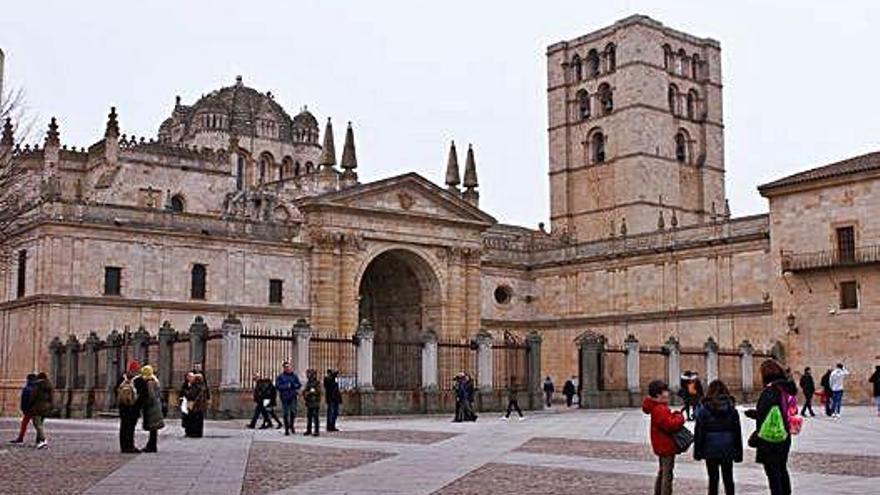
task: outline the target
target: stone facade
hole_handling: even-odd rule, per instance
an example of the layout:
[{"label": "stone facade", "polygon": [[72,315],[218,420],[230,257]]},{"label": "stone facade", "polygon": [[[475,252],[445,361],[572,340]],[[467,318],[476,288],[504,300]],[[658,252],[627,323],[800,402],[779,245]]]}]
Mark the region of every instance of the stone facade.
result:
[{"label": "stone facade", "polygon": [[[1,147],[28,171],[21,192],[33,203],[4,241],[0,280],[0,408],[10,411],[25,373],[49,366],[49,341],[131,326],[186,328],[197,314],[214,330],[233,312],[245,326],[288,328],[305,317],[315,330],[353,335],[364,319],[371,324],[375,357],[384,341],[412,342],[499,337],[506,332],[541,340],[540,369],[558,382],[578,372],[579,346],[586,334],[610,347],[660,349],[672,342],[682,349],[681,367],[729,377],[740,357],[722,352],[714,362],[687,349],[784,349],[789,366],[821,369],[845,359],[858,383],[877,359],[877,260],[878,226],[870,213],[880,208],[880,159],[873,155],[836,175],[770,184],[760,189],[770,200],[770,214],[730,219],[724,193],[724,154],[719,42],[678,32],[644,16],[633,16],[593,33],[548,47],[548,86],[551,231],[500,224],[480,209],[474,149],[467,150],[463,181],[454,144],[447,163],[445,190],[413,173],[364,184],[358,183],[353,131],[349,125],[338,164],[330,121],[321,137],[316,118],[304,110],[292,119],[271,95],[244,86],[241,79],[186,106],[179,101],[153,141],[123,135],[115,109],[109,115],[104,138],[85,150],[62,147],[54,120],[43,146],[11,149],[13,126],[7,125]],[[633,395],[650,379],[669,374],[662,359],[646,358],[637,366],[622,358],[607,362],[605,385]],[[806,251],[835,251],[840,226],[852,226],[861,262],[791,266]],[[858,308],[840,309],[841,282],[857,282]],[[480,360],[484,382],[491,355],[484,344]],[[864,400],[865,387],[853,387],[850,399]],[[436,386],[421,368],[412,372]],[[204,295],[195,289],[203,273]]]}]

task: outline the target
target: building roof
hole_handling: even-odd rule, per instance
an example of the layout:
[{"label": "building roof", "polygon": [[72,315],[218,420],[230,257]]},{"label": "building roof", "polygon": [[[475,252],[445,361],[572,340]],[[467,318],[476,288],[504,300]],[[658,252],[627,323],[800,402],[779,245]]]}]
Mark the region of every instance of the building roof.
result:
[{"label": "building roof", "polygon": [[880,152],[873,152],[794,174],[758,187],[759,192],[766,196],[768,192],[781,188],[850,175],[876,170],[880,170]]}]

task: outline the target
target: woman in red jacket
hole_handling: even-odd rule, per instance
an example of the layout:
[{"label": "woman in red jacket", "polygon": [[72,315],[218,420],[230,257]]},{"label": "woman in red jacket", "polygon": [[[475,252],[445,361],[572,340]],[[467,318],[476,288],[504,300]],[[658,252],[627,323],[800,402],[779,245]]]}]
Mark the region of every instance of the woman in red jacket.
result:
[{"label": "woman in red jacket", "polygon": [[649,383],[648,390],[649,396],[644,399],[642,408],[645,413],[651,416],[650,430],[651,434],[651,442],[654,452],[659,457],[659,468],[655,484],[654,495],[671,495],[673,491],[673,473],[675,456],[680,453],[673,438],[673,434],[680,430],[685,425],[685,417],[678,411],[671,411],[668,406],[669,400],[669,391],[668,386],[663,380],[655,380]]}]

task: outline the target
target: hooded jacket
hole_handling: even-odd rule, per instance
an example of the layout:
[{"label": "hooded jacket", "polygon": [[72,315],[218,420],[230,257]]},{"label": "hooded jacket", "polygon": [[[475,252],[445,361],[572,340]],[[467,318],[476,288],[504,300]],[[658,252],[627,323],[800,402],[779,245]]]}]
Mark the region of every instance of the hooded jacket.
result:
[{"label": "hooded jacket", "polygon": [[291,373],[283,372],[276,377],[275,386],[280,396],[282,402],[286,404],[296,401],[300,389],[302,385],[296,373],[292,372]]},{"label": "hooded jacket", "polygon": [[678,411],[673,412],[669,408],[667,404],[656,400],[650,397],[646,397],[643,402],[642,408],[643,412],[651,416],[650,429],[651,442],[654,453],[659,456],[669,456],[679,454],[678,449],[672,435],[684,426],[685,420],[684,416]]},{"label": "hooded jacket", "polygon": [[[755,409],[746,412],[747,416],[755,420],[756,424],[756,432],[760,430],[761,426],[769,414],[773,406],[778,406],[782,409],[782,390],[791,395],[796,395],[797,388],[793,381],[786,378],[779,378],[766,385],[761,393]],[[770,443],[758,437],[755,433],[750,441],[750,446],[757,446],[756,462],[763,464],[774,463],[787,463],[788,456],[791,445],[791,439],[790,435],[781,443]],[[783,420],[786,431],[789,431],[789,422],[783,409]]]},{"label": "hooded jacket", "polygon": [[694,445],[694,459],[699,460],[705,459],[741,462],[743,457],[742,438],[739,415],[731,399],[726,396],[720,396],[716,402],[707,398],[702,401],[703,407],[699,408],[695,416]]},{"label": "hooded jacket", "polygon": [[29,414],[30,408],[30,399],[37,377],[33,374],[28,374],[25,386],[22,388],[20,398],[20,409],[23,414]]}]

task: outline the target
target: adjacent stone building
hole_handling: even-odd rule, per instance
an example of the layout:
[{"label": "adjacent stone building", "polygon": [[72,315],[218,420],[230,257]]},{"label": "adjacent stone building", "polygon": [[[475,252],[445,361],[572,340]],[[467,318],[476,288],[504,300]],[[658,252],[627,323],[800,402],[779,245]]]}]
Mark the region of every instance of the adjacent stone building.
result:
[{"label": "adjacent stone building", "polygon": [[[578,338],[586,334],[614,347],[637,341],[645,348],[658,348],[671,341],[684,348],[701,349],[708,343],[732,351],[744,345],[783,354],[794,370],[808,364],[819,370],[845,359],[860,383],[877,359],[879,229],[873,215],[880,207],[880,155],[869,155],[783,179],[759,188],[770,201],[770,214],[731,219],[724,191],[724,152],[720,43],[674,30],[644,16],[631,16],[593,33],[548,47],[550,230],[504,225],[480,209],[476,157],[469,146],[462,176],[454,143],[449,150],[444,189],[414,173],[361,184],[353,131],[349,123],[338,164],[330,119],[321,136],[317,119],[305,108],[292,118],[272,95],[246,86],[241,78],[187,106],[178,99],[153,140],[123,135],[124,112],[109,111],[104,137],[87,149],[63,147],[55,119],[42,146],[14,147],[14,123],[6,122],[0,148],[27,171],[21,194],[31,205],[3,242],[4,263],[0,267],[0,380],[3,411],[13,407],[24,374],[47,366],[50,339],[143,325],[154,330],[165,321],[184,329],[199,314],[214,329],[232,312],[246,325],[288,328],[301,317],[319,329],[351,334],[364,319],[374,326],[376,342],[417,342],[429,331],[442,337],[473,339],[482,328],[497,336],[535,331],[543,338],[542,369],[558,381],[578,372]],[[619,382],[622,371],[608,361],[603,387]],[[665,375],[659,367],[645,364],[638,382]],[[864,387],[853,386],[850,398],[865,399]],[[700,363],[683,359],[682,365],[700,369]]]}]

